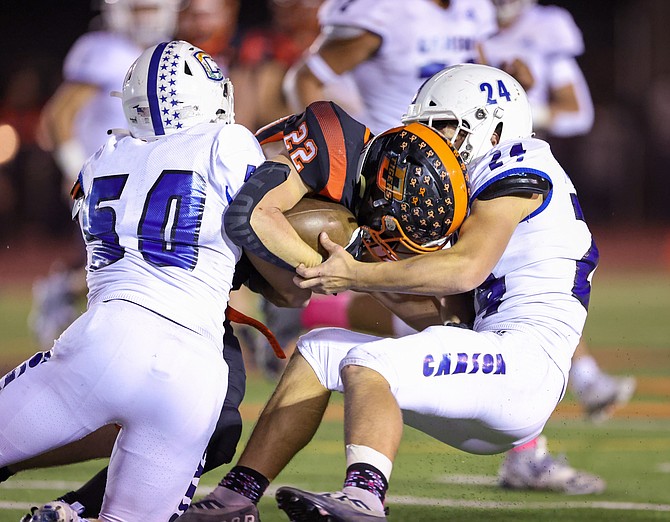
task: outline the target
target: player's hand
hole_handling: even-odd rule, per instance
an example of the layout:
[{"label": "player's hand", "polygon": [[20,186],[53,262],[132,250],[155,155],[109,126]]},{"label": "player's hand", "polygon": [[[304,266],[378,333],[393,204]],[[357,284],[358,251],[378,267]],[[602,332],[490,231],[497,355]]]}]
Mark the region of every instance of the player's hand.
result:
[{"label": "player's hand", "polygon": [[527,63],[520,59],[516,58],[513,61],[503,64],[503,70],[515,78],[522,86],[526,90],[531,89],[535,83],[534,77]]},{"label": "player's hand", "polygon": [[316,293],[329,295],[347,290],[355,285],[355,278],[357,261],[341,246],[330,240],[326,233],[322,232],[319,237],[320,242],[329,254],[327,260],[319,265],[309,268],[301,264],[296,269],[297,274],[294,278],[295,284],[304,289],[309,289]]}]

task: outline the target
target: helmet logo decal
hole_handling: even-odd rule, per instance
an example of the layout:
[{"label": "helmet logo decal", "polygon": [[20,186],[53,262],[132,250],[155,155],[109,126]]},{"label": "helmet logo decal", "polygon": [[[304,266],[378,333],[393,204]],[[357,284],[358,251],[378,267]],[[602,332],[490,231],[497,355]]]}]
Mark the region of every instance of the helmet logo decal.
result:
[{"label": "helmet logo decal", "polygon": [[196,59],[200,63],[208,78],[214,81],[221,81],[225,78],[221,70],[212,57],[203,51],[200,50],[193,55]]},{"label": "helmet logo decal", "polygon": [[398,201],[402,200],[405,192],[406,166],[404,168],[398,165],[398,154],[389,153],[383,159],[380,165],[377,176],[377,183],[384,193],[385,198],[388,200],[394,199]]}]

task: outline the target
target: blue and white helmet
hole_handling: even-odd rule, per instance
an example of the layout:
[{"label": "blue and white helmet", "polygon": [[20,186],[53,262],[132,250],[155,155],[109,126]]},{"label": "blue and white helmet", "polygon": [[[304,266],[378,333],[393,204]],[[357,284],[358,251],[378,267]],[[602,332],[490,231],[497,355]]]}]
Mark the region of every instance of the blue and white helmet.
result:
[{"label": "blue and white helmet", "polygon": [[184,41],[172,41],[158,44],[144,51],[130,68],[125,78],[121,95],[124,113],[132,136],[146,140],[156,139],[202,123],[220,121],[227,123],[234,123],[233,86],[229,79],[225,77],[213,58],[202,50]]},{"label": "blue and white helmet", "polygon": [[500,140],[523,138],[532,136],[532,120],[530,103],[524,90],[517,80],[502,70],[490,66],[478,64],[457,64],[446,68],[429,78],[420,88],[402,119],[403,123],[419,122],[435,128],[438,122],[453,121],[457,122],[456,131],[451,141],[453,145],[461,133],[466,134],[458,152],[465,163],[474,163],[492,149],[491,137],[495,130],[500,128]]}]

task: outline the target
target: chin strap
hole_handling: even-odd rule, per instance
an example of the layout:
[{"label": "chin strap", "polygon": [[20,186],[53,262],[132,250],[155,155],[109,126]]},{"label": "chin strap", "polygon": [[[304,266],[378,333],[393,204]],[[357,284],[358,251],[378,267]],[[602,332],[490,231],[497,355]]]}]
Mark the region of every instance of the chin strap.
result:
[{"label": "chin strap", "polygon": [[227,319],[232,322],[249,325],[255,328],[266,337],[272,348],[276,356],[281,359],[285,359],[286,355],[272,332],[261,322],[238,311],[230,306],[227,306],[225,314]]}]

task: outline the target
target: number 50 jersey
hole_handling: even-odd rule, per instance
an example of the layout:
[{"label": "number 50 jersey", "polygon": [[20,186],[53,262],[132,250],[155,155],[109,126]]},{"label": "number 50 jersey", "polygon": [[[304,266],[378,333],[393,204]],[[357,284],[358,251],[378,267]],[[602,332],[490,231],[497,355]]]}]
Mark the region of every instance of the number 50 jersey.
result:
[{"label": "number 50 jersey", "polygon": [[87,250],[88,304],[111,299],[123,299],[145,307],[175,322],[209,337],[221,347],[224,316],[236,263],[241,255],[240,249],[229,241],[222,229],[222,215],[244,181],[264,159],[260,146],[252,134],[242,126],[208,123],[153,141],[144,141],[130,137],[110,137],[104,146],[85,164],[79,178],[84,195],[79,213],[79,220]]}]

